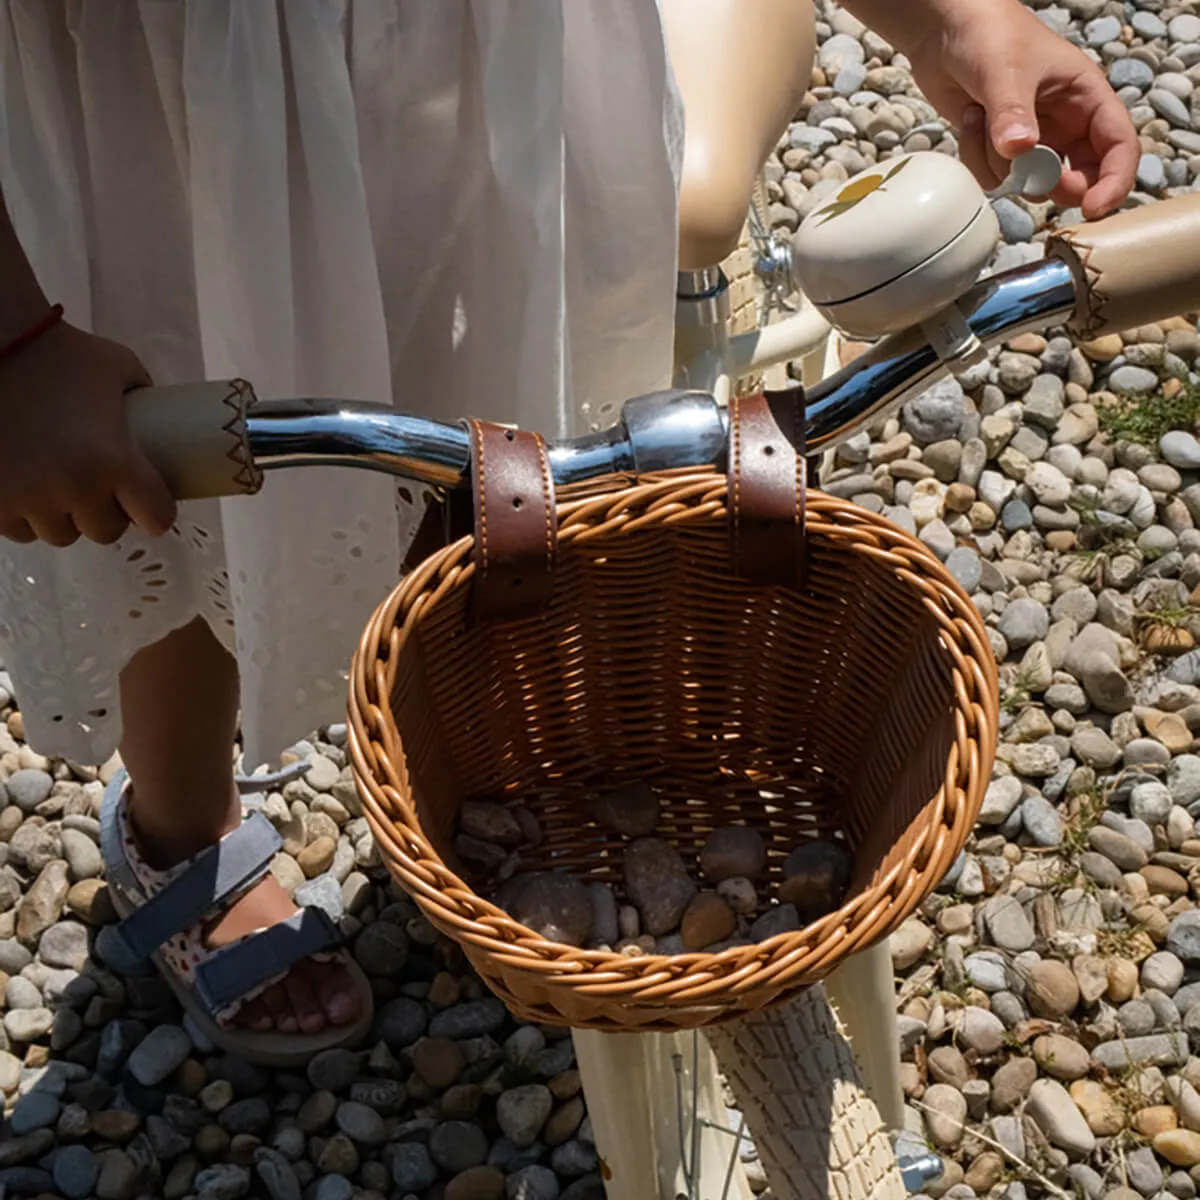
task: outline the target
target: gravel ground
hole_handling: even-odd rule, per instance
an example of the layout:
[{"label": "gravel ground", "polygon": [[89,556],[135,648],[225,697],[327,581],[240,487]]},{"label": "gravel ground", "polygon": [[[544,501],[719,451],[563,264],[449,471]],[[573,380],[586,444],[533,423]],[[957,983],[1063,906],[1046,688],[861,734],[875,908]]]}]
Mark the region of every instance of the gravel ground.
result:
[{"label": "gravel ground", "polygon": [[[913,529],[947,564],[987,618],[1004,685],[1003,743],[978,830],[940,890],[893,939],[910,1122],[949,1162],[936,1195],[1030,1197],[1058,1190],[1121,1200],[1196,1196],[1200,1172],[1200,840],[1200,547],[1199,336],[1194,315],[1077,346],[1059,331],[1016,338],[966,379],[942,382],[826,462],[821,485]],[[154,975],[120,976],[105,966],[106,931],[114,917],[102,877],[97,818],[106,773],[40,757],[25,744],[9,681],[0,669],[0,1081],[7,1112],[0,1138],[0,1195],[316,1200],[600,1200],[603,1190],[569,1037],[515,1022],[380,870],[344,759],[344,728],[332,727],[294,750],[309,772],[258,799],[286,839],[272,870],[299,902],[320,905],[343,922],[376,991],[380,1021],[368,1049],[317,1055],[303,1072],[266,1072],[213,1052]],[[904,59],[845,12],[823,7],[818,71],[802,111],[768,168],[773,224],[788,230],[853,173],[899,149],[955,153],[954,137],[915,91]],[[1067,0],[1038,14],[1100,60],[1134,116],[1144,147],[1133,204],[1196,188],[1200,167],[1200,18],[1194,2]],[[1038,258],[1046,229],[1079,216],[1009,198],[995,203],[1005,239],[998,266]],[[766,1186],[750,1149],[747,1165],[755,1188]]]}]

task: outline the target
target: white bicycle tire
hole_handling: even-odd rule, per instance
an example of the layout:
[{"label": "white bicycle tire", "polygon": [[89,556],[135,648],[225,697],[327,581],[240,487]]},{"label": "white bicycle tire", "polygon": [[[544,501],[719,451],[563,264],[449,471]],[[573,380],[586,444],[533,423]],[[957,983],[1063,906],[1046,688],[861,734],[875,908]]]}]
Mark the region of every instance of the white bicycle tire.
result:
[{"label": "white bicycle tire", "polygon": [[791,1002],[708,1030],[710,1044],[747,1124],[775,1200],[903,1200],[907,1194],[890,1133],[864,1087],[852,1047],[822,985],[816,985]]}]

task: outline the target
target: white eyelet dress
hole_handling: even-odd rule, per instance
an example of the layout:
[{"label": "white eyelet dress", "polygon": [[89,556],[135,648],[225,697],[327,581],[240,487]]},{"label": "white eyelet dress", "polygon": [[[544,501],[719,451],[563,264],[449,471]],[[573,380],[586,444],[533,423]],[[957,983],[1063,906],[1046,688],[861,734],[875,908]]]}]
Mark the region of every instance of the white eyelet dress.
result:
[{"label": "white eyelet dress", "polygon": [[[370,401],[437,418],[486,417],[557,436],[611,423],[623,399],[670,381],[682,109],[669,72],[656,0],[0,0],[0,188],[46,294],[77,324],[131,345],[158,383],[244,376],[262,397],[325,396]],[[134,652],[203,614],[240,661],[246,764],[256,765],[344,710],[345,671],[363,624],[391,588],[420,515],[421,495],[380,476],[325,467],[273,475],[257,497],[182,505],[176,530],[156,541],[132,533],[115,546],[19,547],[0,540],[0,663],[10,672],[33,747],[89,764],[107,759],[120,740],[117,675]]]}]

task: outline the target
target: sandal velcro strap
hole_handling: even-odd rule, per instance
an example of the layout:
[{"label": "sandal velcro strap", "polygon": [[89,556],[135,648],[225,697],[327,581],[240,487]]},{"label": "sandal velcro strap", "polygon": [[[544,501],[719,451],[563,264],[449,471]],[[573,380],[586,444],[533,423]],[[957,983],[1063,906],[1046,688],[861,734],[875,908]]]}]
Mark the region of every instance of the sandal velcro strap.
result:
[{"label": "sandal velcro strap", "polygon": [[214,953],[211,958],[197,965],[194,974],[195,994],[211,1014],[216,1015],[233,1003],[286,975],[291,967],[304,959],[332,948],[341,940],[338,931],[325,911],[315,907],[306,907],[284,920]]},{"label": "sandal velcro strap", "polygon": [[167,942],[220,910],[264,875],[282,846],[282,838],[269,819],[259,812],[252,812],[242,823],[214,845],[202,851],[182,873],[159,891],[145,898],[134,911],[114,929],[113,933],[131,957],[140,963]]}]

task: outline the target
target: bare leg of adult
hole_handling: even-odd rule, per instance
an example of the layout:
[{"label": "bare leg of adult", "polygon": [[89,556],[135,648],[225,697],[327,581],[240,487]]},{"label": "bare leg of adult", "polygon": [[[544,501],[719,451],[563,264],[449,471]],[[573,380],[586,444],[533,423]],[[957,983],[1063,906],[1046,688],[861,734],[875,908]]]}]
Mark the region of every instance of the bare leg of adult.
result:
[{"label": "bare leg of adult", "polygon": [[[120,752],[132,784],[130,814],[141,852],[152,867],[163,870],[213,844],[241,822],[241,806],[232,775],[239,695],[236,663],[217,640],[206,622],[200,618],[137,654],[122,673],[120,681],[124,736]],[[328,1024],[343,1025],[355,1020],[363,1004],[351,975],[342,966],[307,961],[295,965],[287,978],[244,1007],[237,1021],[257,1030],[317,1032]],[[207,929],[208,944],[223,945],[289,917],[297,908],[273,876],[269,874]]]}]

